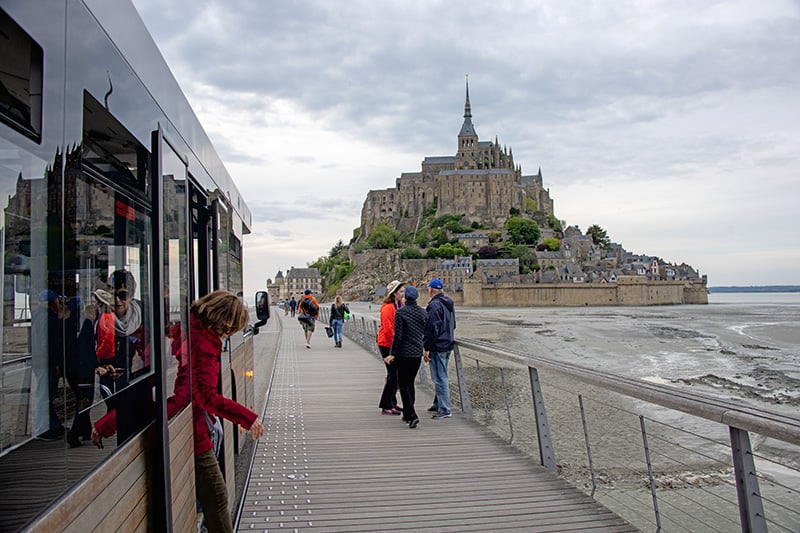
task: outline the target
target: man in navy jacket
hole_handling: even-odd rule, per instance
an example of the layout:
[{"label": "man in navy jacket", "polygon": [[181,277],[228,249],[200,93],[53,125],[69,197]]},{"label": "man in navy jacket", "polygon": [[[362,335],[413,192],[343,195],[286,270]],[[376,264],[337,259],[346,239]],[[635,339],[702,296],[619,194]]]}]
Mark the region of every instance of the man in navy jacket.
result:
[{"label": "man in navy jacket", "polygon": [[428,316],[423,343],[425,361],[429,363],[430,373],[436,392],[433,404],[428,410],[434,413],[432,419],[450,418],[451,414],[451,405],[448,378],[448,371],[449,357],[453,347],[454,339],[455,317],[453,300],[443,294],[443,282],[439,279],[434,277],[428,285],[430,300],[426,309]]}]

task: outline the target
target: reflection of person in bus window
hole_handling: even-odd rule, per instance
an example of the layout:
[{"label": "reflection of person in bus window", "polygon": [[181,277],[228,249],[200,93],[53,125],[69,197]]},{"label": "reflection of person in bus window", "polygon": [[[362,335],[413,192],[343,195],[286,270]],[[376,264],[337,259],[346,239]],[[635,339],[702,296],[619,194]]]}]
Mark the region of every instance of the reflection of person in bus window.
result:
[{"label": "reflection of person in bus window", "polygon": [[[112,288],[112,306],[114,313],[114,329],[113,340],[107,331],[105,335],[98,332],[97,342],[98,362],[103,369],[99,369],[101,390],[105,397],[127,386],[134,371],[134,360],[143,350],[142,305],[134,299],[136,282],[130,271],[118,270],[112,274],[110,281]],[[110,409],[114,407],[114,400],[109,400],[108,404]],[[143,366],[139,361],[138,368]]]},{"label": "reflection of person in bus window", "polygon": [[34,403],[34,434],[38,440],[52,441],[61,439],[66,431],[58,415],[54,402],[57,397],[59,380],[63,372],[63,330],[64,306],[58,294],[52,290],[43,290],[38,296],[39,306],[32,311],[32,345],[34,345],[32,362],[37,394]]},{"label": "reflection of person in bus window", "polygon": [[106,415],[96,422],[92,434],[92,438],[111,436],[116,430],[118,442],[122,442],[139,429],[140,423],[148,417],[152,410],[148,404],[148,399],[134,392],[118,394],[132,382],[132,380],[149,372],[149,347],[145,343],[144,319],[141,301],[135,300],[136,282],[132,274],[125,270],[117,270],[111,275],[110,282],[113,299],[114,321],[113,350],[104,351],[102,340],[98,331],[98,364],[106,369],[114,368],[103,375],[103,371],[99,369],[101,390],[106,400],[109,411]]}]

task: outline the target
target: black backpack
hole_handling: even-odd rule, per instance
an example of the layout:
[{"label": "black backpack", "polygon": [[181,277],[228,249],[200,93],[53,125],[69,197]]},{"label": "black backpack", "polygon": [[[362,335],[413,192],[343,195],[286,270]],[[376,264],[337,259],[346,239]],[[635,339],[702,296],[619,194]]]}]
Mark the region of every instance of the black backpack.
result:
[{"label": "black backpack", "polygon": [[305,312],[307,314],[313,317],[317,315],[319,311],[319,307],[314,302],[311,298],[304,298],[301,303],[301,307]]}]

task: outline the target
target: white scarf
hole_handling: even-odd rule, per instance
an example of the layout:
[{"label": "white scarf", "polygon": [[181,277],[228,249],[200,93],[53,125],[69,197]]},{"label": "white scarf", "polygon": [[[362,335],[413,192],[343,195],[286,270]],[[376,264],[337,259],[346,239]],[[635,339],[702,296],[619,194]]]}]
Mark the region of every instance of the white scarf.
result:
[{"label": "white scarf", "polygon": [[115,332],[117,335],[128,336],[132,335],[138,330],[142,323],[141,311],[139,303],[132,299],[126,311],[125,315],[121,318],[115,314]]}]

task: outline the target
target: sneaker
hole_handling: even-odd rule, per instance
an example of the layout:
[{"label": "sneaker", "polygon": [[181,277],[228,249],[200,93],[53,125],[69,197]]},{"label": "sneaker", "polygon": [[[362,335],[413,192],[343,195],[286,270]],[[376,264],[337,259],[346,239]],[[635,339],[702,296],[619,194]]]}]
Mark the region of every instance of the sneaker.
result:
[{"label": "sneaker", "polygon": [[310,344],[306,344],[306,348],[309,349],[311,348],[311,345]]},{"label": "sneaker", "polygon": [[63,436],[65,432],[65,428],[63,426],[57,429],[50,429],[46,431],[35,437],[35,439],[41,441],[50,442],[60,440]]},{"label": "sneaker", "polygon": [[432,419],[437,420],[446,418],[450,418],[452,416],[451,413],[447,413],[445,414],[434,414],[432,417]]},{"label": "sneaker", "polygon": [[383,415],[392,415],[396,414],[393,409],[383,409],[381,410]]},{"label": "sneaker", "polygon": [[402,409],[396,406],[391,409],[390,410],[392,415],[402,415]]},{"label": "sneaker", "polygon": [[410,429],[411,428],[416,428],[419,424],[420,420],[418,417],[414,417],[408,424]]},{"label": "sneaker", "polygon": [[432,406],[427,409],[428,412],[437,412],[438,410],[439,409],[435,406]]}]

